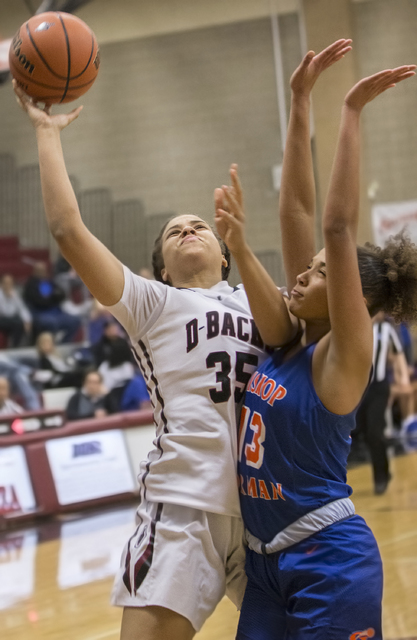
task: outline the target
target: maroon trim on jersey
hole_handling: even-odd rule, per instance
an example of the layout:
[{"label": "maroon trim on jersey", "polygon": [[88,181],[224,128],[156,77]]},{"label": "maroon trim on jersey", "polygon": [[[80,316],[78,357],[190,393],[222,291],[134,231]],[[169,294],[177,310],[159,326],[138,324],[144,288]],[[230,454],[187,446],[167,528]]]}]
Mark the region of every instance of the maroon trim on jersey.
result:
[{"label": "maroon trim on jersey", "polygon": [[141,517],[142,522],[138,525],[134,533],[131,537],[128,542],[127,552],[125,562],[125,571],[122,579],[128,591],[132,594],[132,590],[130,576],[130,572],[131,550],[130,552],[132,542],[136,537],[143,522]]},{"label": "maroon trim on jersey", "polygon": [[135,595],[143,582],[151,566],[153,558],[156,526],[161,517],[163,505],[162,503],[158,503],[156,517],[151,523],[149,541],[144,552],[135,564],[134,569],[134,593]]},{"label": "maroon trim on jersey", "polygon": [[161,418],[164,425],[164,432],[168,433],[167,419],[164,413],[164,408],[165,406],[164,401],[160,393],[158,381],[155,375],[153,364],[147,351],[146,346],[142,341],[139,341],[138,344],[142,351],[144,357],[145,357],[150,373],[150,377],[153,383],[156,396],[161,407]]},{"label": "maroon trim on jersey", "polygon": [[143,523],[143,519],[140,517],[141,522],[138,525],[134,533],[128,541],[127,552],[125,560],[125,571],[122,580],[130,594],[132,595],[132,589],[130,577],[131,548],[132,541],[136,538]]},{"label": "maroon trim on jersey", "polygon": [[[130,594],[132,591],[131,587],[130,574],[130,566],[129,568],[131,558],[130,547],[132,538],[131,538],[128,543],[128,548],[126,557],[125,562],[125,569],[122,580],[125,585]],[[135,534],[136,536],[136,531]]]},{"label": "maroon trim on jersey", "polygon": [[[160,413],[163,425],[163,429],[164,433],[169,433],[166,417],[164,413],[164,401],[159,391],[158,382],[154,372],[153,364],[146,349],[146,345],[141,341],[137,342],[143,354],[143,356],[146,360],[150,373],[150,377],[154,385],[155,393],[161,408],[161,413]],[[149,459],[145,467],[145,471],[140,478],[144,489],[144,499],[146,499],[147,488],[145,482],[146,478],[149,473],[151,461]],[[134,345],[131,346],[136,359],[142,371],[144,371],[141,359]],[[155,445],[160,452],[160,457],[162,456],[163,452],[160,442],[162,434],[155,440]],[[151,398],[152,398],[151,390],[148,391]]]},{"label": "maroon trim on jersey", "polygon": [[131,350],[140,370],[145,381],[149,396],[153,409],[155,409],[155,408],[152,397],[152,390],[149,384],[149,377],[148,373],[143,365],[141,358],[137,354],[133,345],[131,345]]}]

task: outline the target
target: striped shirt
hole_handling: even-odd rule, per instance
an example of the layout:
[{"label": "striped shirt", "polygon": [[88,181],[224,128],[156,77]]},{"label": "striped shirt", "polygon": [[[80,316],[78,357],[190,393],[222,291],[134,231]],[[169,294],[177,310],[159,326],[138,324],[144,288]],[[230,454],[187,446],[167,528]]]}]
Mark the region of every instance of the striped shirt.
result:
[{"label": "striped shirt", "polygon": [[386,380],[388,376],[387,366],[389,353],[391,349],[395,354],[403,352],[403,349],[400,340],[394,328],[391,323],[387,321],[373,323],[373,365],[374,373],[372,382],[380,382]]}]

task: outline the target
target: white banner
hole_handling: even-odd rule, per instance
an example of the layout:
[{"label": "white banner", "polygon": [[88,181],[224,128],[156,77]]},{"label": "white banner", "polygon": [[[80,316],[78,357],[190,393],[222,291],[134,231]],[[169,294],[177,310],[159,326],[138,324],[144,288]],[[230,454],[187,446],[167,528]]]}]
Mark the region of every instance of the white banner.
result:
[{"label": "white banner", "polygon": [[417,244],[417,200],[409,201],[397,202],[374,205],[372,209],[372,219],[375,243],[379,246],[383,247],[390,236],[396,235],[405,227],[412,240]]},{"label": "white banner", "polygon": [[24,450],[22,446],[0,447],[0,514],[15,514],[33,511],[36,507],[36,505]]},{"label": "white banner", "polygon": [[134,479],[129,460],[122,431],[118,430],[112,430],[50,440],[46,442],[46,449],[60,505],[74,504],[80,502],[137,490],[137,485]]}]

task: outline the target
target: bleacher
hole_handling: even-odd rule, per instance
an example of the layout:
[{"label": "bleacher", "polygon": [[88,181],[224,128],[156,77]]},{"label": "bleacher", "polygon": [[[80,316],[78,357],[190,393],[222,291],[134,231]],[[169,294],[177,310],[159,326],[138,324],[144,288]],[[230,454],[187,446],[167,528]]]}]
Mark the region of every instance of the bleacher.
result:
[{"label": "bleacher", "polygon": [[21,284],[32,274],[33,264],[38,261],[43,261],[50,265],[50,254],[48,249],[42,248],[21,248],[18,236],[0,236],[0,275],[9,274],[15,279],[16,283]]}]

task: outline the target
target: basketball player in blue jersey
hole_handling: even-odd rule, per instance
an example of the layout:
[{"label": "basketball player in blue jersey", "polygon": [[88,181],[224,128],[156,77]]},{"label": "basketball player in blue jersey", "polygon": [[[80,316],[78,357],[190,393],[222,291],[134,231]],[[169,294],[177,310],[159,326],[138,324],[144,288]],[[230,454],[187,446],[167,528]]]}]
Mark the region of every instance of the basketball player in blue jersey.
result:
[{"label": "basketball player in blue jersey", "polygon": [[[288,315],[293,321],[297,337],[262,364],[249,381],[241,416],[239,442],[240,498],[248,545],[246,565],[248,580],[237,635],[238,640],[381,640],[382,565],[375,538],[363,519],[356,515],[346,480],[346,465],[356,410],[370,379],[373,349],[371,316],[381,308],[398,319],[417,317],[417,248],[402,235],[390,240],[386,248],[356,248],[359,202],[360,113],[366,104],[396,83],[414,75],[415,65],[383,71],[357,83],[345,97],[337,149],[323,219],[324,249],[314,256],[314,188],[309,135],[309,95],[321,70],[325,51],[317,57],[310,51],[291,78],[292,106],[284,160],[280,205],[284,259],[290,300]],[[237,261],[245,287],[258,287],[258,301],[271,325],[261,334],[268,344],[277,344],[275,327],[283,324],[277,304],[281,292],[271,288],[265,296],[265,287],[250,268],[251,254],[244,237],[244,218],[240,185],[234,165],[231,170],[232,185],[217,192],[216,226]]]}]

